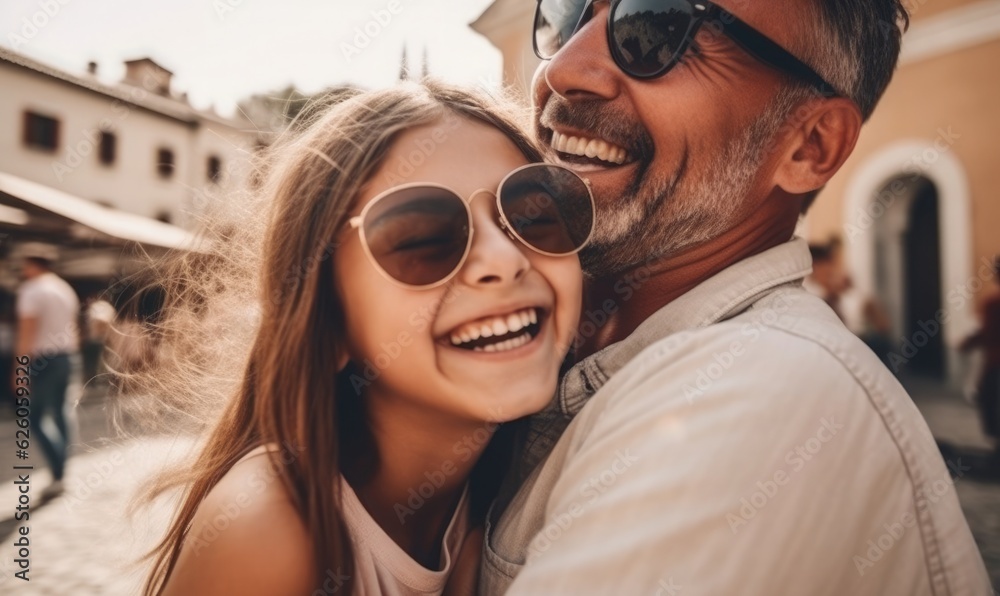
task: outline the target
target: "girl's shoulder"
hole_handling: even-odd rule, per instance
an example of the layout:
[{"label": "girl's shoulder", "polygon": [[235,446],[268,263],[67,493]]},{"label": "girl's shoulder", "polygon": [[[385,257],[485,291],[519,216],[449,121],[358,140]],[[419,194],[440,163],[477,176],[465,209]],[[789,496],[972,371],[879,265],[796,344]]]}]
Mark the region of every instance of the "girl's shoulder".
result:
[{"label": "girl's shoulder", "polygon": [[243,594],[310,593],[314,576],[312,544],[307,529],[282,485],[279,473],[264,447],[250,452],[235,464],[210,491],[196,511],[175,568],[163,594],[193,595],[202,594],[237,593]]}]

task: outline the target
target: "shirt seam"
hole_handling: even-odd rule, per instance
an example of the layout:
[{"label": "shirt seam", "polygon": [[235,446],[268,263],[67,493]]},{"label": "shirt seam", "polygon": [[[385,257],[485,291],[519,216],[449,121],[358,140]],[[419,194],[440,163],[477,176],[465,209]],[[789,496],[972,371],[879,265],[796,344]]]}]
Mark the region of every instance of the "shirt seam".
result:
[{"label": "shirt seam", "polygon": [[[919,524],[925,552],[925,560],[930,588],[935,595],[939,594],[934,579],[937,574],[944,585],[946,595],[951,593],[948,577],[941,564],[940,546],[933,518],[924,510],[920,511],[916,505],[919,499],[918,486],[923,484],[922,475],[912,469],[893,427],[898,420],[894,408],[886,402],[885,406],[892,418],[892,424],[886,418],[886,413],[879,408],[868,385],[862,381],[857,372],[830,346],[810,336],[783,326],[778,326],[771,324],[768,328],[811,342],[830,354],[851,377],[864,392],[870,405],[874,409],[896,448],[910,484],[914,507],[917,517],[924,522]],[[921,478],[921,482],[915,482],[915,476]]]}]

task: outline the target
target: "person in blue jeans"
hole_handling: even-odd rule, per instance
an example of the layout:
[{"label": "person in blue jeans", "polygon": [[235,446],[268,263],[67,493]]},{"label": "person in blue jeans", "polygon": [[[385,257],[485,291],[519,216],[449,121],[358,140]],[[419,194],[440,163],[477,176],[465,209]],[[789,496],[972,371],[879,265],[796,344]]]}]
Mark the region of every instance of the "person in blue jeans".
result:
[{"label": "person in blue jeans", "polygon": [[29,418],[32,444],[40,446],[51,468],[53,483],[42,492],[43,498],[50,498],[63,492],[63,476],[68,453],[70,431],[65,412],[66,395],[70,384],[72,362],[79,350],[78,316],[80,307],[77,295],[67,282],[56,275],[51,267],[58,255],[54,247],[35,243],[22,245],[20,252],[23,262],[21,274],[24,281],[18,289],[16,310],[18,319],[17,341],[15,356],[30,356],[30,413]]}]

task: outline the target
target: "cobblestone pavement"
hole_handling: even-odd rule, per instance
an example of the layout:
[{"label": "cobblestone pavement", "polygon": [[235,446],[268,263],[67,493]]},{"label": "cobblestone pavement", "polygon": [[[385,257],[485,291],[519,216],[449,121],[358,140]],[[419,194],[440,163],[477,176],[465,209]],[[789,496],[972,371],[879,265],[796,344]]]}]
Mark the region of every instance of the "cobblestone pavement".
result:
[{"label": "cobblestone pavement", "polygon": [[953,462],[961,459],[962,465],[972,468],[966,476],[956,479],[955,488],[968,522],[991,576],[995,591],[1000,588],[1000,468],[988,456],[993,444],[982,432],[976,408],[958,393],[945,391],[935,387],[916,384],[909,389],[947,459]]},{"label": "cobblestone pavement", "polygon": [[[79,439],[67,469],[66,493],[44,504],[39,495],[50,479],[43,462],[36,458],[31,476],[31,508],[28,522],[30,549],[30,583],[13,577],[16,571],[14,541],[18,539],[20,523],[12,518],[18,495],[11,467],[18,462],[4,440],[0,445],[0,594],[35,595],[135,595],[145,571],[135,561],[162,535],[172,506],[164,502],[128,518],[126,511],[137,486],[154,471],[160,470],[169,462],[189,457],[191,439],[148,437],[126,441],[109,440],[104,402],[99,397],[86,400],[76,409],[80,424]],[[935,435],[953,450],[949,458],[962,457],[963,463],[981,457],[990,445],[980,432],[975,409],[960,397],[930,388],[911,388]],[[995,584],[1000,587],[1000,481],[973,472],[955,482],[955,487]],[[9,415],[0,416],[0,438],[13,436],[14,424]]]},{"label": "cobblestone pavement", "polygon": [[[0,595],[129,595],[137,593],[145,571],[136,561],[162,535],[172,508],[170,503],[159,503],[130,516],[127,511],[137,488],[155,471],[186,456],[192,444],[190,439],[146,438],[123,441],[108,440],[106,405],[98,399],[77,408],[80,431],[65,476],[65,493],[45,503],[40,494],[52,478],[39,456],[26,461],[37,468],[30,472],[30,518],[24,524],[12,518],[18,497],[11,466],[25,462],[14,460],[11,453],[0,453],[0,471],[3,475],[0,495]],[[17,557],[14,542],[20,538],[19,527],[27,527],[30,553],[30,581],[26,582],[13,575],[22,569],[13,561]],[[13,437],[13,420],[8,416],[0,419],[0,437]]]}]

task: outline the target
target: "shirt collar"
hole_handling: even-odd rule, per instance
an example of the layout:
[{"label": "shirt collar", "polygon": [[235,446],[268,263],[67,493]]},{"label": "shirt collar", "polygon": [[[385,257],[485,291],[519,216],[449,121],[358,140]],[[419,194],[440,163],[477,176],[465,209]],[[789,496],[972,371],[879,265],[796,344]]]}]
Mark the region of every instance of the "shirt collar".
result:
[{"label": "shirt collar", "polygon": [[657,311],[646,320],[628,337],[599,351],[575,364],[562,378],[556,399],[559,410],[567,417],[574,417],[590,397],[600,389],[612,375],[616,373],[643,350],[660,339],[681,331],[699,328],[736,316],[762,295],[778,286],[802,279],[811,272],[812,261],[807,242],[799,237],[740,261],[723,270]]}]

